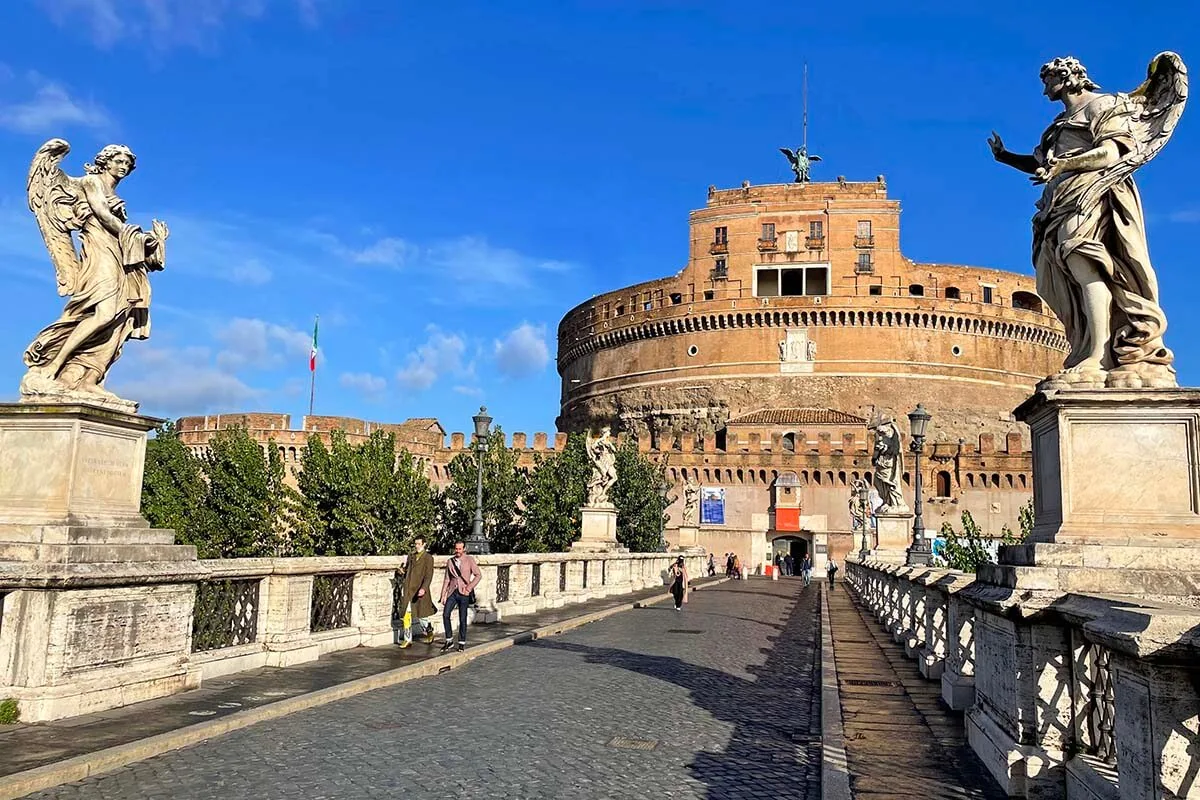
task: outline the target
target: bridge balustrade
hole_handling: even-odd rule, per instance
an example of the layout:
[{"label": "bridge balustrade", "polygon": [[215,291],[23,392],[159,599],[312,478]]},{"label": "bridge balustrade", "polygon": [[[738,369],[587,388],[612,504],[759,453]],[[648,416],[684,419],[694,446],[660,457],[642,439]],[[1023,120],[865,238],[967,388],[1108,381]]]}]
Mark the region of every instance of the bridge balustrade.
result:
[{"label": "bridge balustrade", "polygon": [[1019,595],[965,573],[937,567],[911,567],[851,558],[846,561],[846,584],[884,629],[917,661],[922,676],[941,682],[942,698],[951,708],[965,712],[970,745],[1011,797],[1121,798],[1200,797],[1200,613],[1191,608],[1139,598],[1071,595],[1050,599]]}]

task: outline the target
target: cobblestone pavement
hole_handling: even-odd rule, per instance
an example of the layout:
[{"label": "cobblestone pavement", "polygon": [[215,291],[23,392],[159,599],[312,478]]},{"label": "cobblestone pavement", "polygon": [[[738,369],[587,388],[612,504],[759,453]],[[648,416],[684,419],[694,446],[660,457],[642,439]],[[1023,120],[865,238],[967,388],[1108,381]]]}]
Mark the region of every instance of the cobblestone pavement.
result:
[{"label": "cobblestone pavement", "polygon": [[675,612],[669,603],[619,614],[563,635],[511,648],[445,674],[383,689],[258,725],[98,777],[34,795],[39,798],[374,798],[378,797],[555,798],[819,798],[819,694],[813,691],[818,655],[818,590],[787,579],[731,582],[697,592],[682,612]]},{"label": "cobblestone pavement", "polygon": [[1002,800],[1006,797],[968,746],[962,715],[949,710],[940,700],[940,682],[926,680],[920,675],[916,662],[906,657],[902,645],[896,644],[859,602],[846,584],[838,581],[829,594],[829,616],[838,676],[851,788],[855,800],[880,800],[887,798],[934,800]]}]

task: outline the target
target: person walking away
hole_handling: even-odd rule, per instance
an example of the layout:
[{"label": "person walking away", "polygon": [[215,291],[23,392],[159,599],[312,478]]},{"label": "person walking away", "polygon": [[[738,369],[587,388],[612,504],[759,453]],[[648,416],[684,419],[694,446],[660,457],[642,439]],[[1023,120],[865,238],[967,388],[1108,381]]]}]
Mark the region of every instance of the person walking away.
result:
[{"label": "person walking away", "polygon": [[670,590],[674,599],[675,609],[677,612],[681,611],[681,606],[686,600],[688,588],[688,577],[684,559],[681,555],[669,570],[669,577],[671,584]]},{"label": "person walking away", "polygon": [[790,553],[785,555],[783,560],[784,574],[786,576],[792,576],[794,571],[794,561],[793,557]]},{"label": "person walking away", "polygon": [[780,553],[776,553],[774,557],[774,569],[776,574],[783,574],[783,557]]},{"label": "person walking away", "polygon": [[742,567],[739,555],[733,554],[733,565],[732,569],[734,578],[740,580],[742,579]]},{"label": "person walking away", "polygon": [[471,596],[482,575],[474,558],[466,553],[464,541],[454,543],[454,554],[446,564],[446,578],[443,585],[441,599],[443,606],[443,619],[445,634],[445,642],[442,648],[442,652],[449,650],[453,645],[451,621],[453,608],[457,608],[459,620],[457,650],[465,650],[466,642],[467,614]]},{"label": "person walking away", "polygon": [[833,588],[835,577],[838,567],[834,560],[830,559],[827,563],[827,576],[830,588]]},{"label": "person walking away", "polygon": [[726,553],[726,577],[733,577],[735,565],[735,557],[733,553]]},{"label": "person walking away", "polygon": [[716,576],[715,554],[710,553],[708,561],[707,574],[710,578]]},{"label": "person walking away", "polygon": [[405,648],[412,646],[412,621],[422,626],[423,638],[428,645],[434,642],[434,626],[431,618],[436,615],[437,609],[432,600],[431,593],[431,582],[434,571],[434,563],[432,555],[426,551],[426,543],[424,537],[419,536],[414,539],[414,548],[408,557],[402,587],[402,594],[404,606],[404,622],[403,637],[400,647]]}]

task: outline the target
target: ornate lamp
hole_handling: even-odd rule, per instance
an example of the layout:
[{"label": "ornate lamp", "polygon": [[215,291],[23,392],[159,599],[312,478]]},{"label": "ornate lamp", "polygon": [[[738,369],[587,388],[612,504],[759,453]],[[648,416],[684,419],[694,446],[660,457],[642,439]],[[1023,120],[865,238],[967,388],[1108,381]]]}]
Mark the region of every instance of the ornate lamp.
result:
[{"label": "ornate lamp", "polygon": [[870,547],[868,540],[868,533],[870,525],[870,503],[869,486],[866,480],[861,478],[854,481],[853,486],[854,498],[858,505],[862,528],[861,543],[859,554],[861,562],[865,562],[869,554]]},{"label": "ornate lamp", "polygon": [[486,407],[481,406],[479,414],[473,416],[475,439],[474,444],[476,452],[478,469],[477,476],[477,499],[472,531],[469,539],[465,544],[468,552],[474,554],[489,554],[489,544],[483,533],[483,516],[482,512],[483,492],[483,486],[482,481],[484,456],[486,452],[492,418],[486,414]]},{"label": "ornate lamp", "polygon": [[919,402],[916,409],[908,414],[911,436],[910,449],[914,454],[914,508],[913,541],[907,552],[906,563],[910,565],[929,566],[932,561],[932,551],[924,529],[922,513],[922,485],[921,456],[927,429],[931,416]]}]

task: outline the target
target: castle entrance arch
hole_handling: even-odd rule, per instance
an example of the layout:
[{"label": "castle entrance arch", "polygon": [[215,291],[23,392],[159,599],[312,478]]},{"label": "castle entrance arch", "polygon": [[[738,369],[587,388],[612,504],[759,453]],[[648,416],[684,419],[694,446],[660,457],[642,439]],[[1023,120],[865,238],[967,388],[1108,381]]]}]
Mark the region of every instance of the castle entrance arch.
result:
[{"label": "castle entrance arch", "polygon": [[801,532],[795,533],[778,534],[772,537],[771,544],[772,563],[776,554],[781,557],[787,554],[791,555],[795,564],[794,571],[798,575],[800,566],[806,556],[811,555],[812,551],[812,535]]}]

